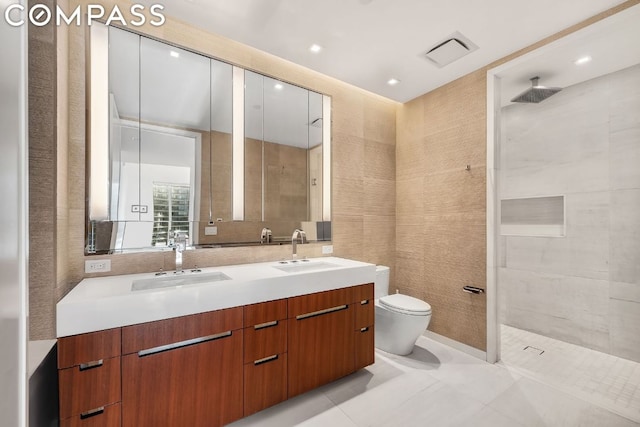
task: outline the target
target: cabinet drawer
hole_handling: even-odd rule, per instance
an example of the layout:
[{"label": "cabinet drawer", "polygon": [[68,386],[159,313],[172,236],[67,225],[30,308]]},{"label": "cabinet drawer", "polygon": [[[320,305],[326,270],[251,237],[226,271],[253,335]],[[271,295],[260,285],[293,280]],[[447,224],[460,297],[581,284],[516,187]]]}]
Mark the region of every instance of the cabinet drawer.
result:
[{"label": "cabinet drawer", "polygon": [[369,283],[371,284],[366,284],[353,287],[354,301],[359,302],[365,300],[374,300],[374,283]]},{"label": "cabinet drawer", "polygon": [[285,299],[278,300],[244,306],[244,323],[245,327],[248,327],[273,321],[285,319],[287,318],[287,300]]},{"label": "cabinet drawer", "polygon": [[99,365],[86,367],[80,366],[59,370],[60,410],[60,419],[72,417],[121,400],[120,357],[105,359]]},{"label": "cabinet drawer", "polygon": [[294,318],[288,320],[288,392],[289,398],[295,396],[354,372],[354,351],[355,333],[353,329],[354,321],[354,308],[350,305],[349,308],[320,315],[300,319]]},{"label": "cabinet drawer", "polygon": [[252,363],[256,360],[275,354],[287,352],[287,320],[278,320],[276,324],[267,324],[263,326],[250,327],[244,329],[244,363]]},{"label": "cabinet drawer", "polygon": [[358,330],[364,327],[371,326],[374,324],[375,314],[375,305],[373,300],[363,300],[354,303],[355,307],[355,329]]},{"label": "cabinet drawer", "polygon": [[294,297],[288,299],[288,317],[291,318],[337,307],[343,305],[350,305],[354,301],[353,296],[353,288],[345,288]]},{"label": "cabinet drawer", "polygon": [[60,427],[121,427],[121,404],[119,403],[113,404],[98,408],[94,411],[62,420],[60,422]]},{"label": "cabinet drawer", "polygon": [[121,328],[101,331],[60,338],[58,341],[58,368],[63,369],[94,361],[120,356],[121,352]]},{"label": "cabinet drawer", "polygon": [[123,356],[122,360],[123,395],[122,406],[123,427],[216,427],[228,424],[242,417],[243,411],[243,398],[242,329],[225,337],[143,356],[136,353]]},{"label": "cabinet drawer", "polygon": [[360,369],[365,367],[374,363],[375,359],[374,338],[375,335],[374,330],[374,326],[367,326],[355,331],[356,336],[355,341],[355,370]]},{"label": "cabinet drawer", "polygon": [[244,365],[244,416],[247,416],[266,408],[281,402],[287,399],[287,354],[282,354],[274,355],[275,357],[257,364],[251,363]]},{"label": "cabinet drawer", "polygon": [[228,331],[240,329],[243,327],[243,310],[241,306],[233,308],[186,316],[124,327],[122,331],[122,346],[123,354],[128,354],[185,341],[206,337]]}]

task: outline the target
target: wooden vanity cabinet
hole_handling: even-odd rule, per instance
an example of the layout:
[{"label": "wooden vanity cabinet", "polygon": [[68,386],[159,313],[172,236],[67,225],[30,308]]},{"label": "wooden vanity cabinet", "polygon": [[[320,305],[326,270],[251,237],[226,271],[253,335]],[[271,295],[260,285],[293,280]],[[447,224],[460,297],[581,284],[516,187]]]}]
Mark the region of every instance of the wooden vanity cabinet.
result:
[{"label": "wooden vanity cabinet", "polygon": [[244,416],[247,416],[287,399],[287,299],[272,301],[244,306]]},{"label": "wooden vanity cabinet", "polygon": [[108,427],[120,425],[121,378],[120,374],[121,364],[121,328],[96,332],[61,338],[58,343],[59,395],[60,427],[67,427],[82,426],[86,427],[103,426]]},{"label": "wooden vanity cabinet", "polygon": [[344,376],[372,363],[374,359],[374,319],[373,284],[368,284],[134,325],[102,331],[61,338],[58,343],[58,362],[60,385],[60,426],[65,427],[146,427],[171,426],[212,427],[224,425]]},{"label": "wooden vanity cabinet", "polygon": [[374,363],[375,359],[374,350],[375,307],[374,302],[374,284],[367,284],[354,287],[355,309],[355,370],[363,368]]},{"label": "wooden vanity cabinet", "polygon": [[353,288],[340,289],[289,298],[288,303],[288,340],[289,352],[288,356],[289,368],[288,389],[289,397],[295,396],[354,372],[354,319]]},{"label": "wooden vanity cabinet", "polygon": [[123,341],[122,374],[123,387],[122,426],[127,427],[187,426],[194,427],[212,427],[224,425],[243,417],[243,373],[242,360],[243,354],[242,307],[228,309],[124,327],[122,337]]}]

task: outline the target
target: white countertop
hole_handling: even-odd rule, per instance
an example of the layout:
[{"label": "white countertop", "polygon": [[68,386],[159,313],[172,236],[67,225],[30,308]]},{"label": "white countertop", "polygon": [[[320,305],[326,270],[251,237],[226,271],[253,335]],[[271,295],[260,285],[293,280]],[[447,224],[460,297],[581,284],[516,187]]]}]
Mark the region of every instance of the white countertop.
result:
[{"label": "white countertop", "polygon": [[[199,273],[186,273],[182,277],[217,272],[225,273],[231,280],[135,291],[131,290],[133,281],[156,278],[154,273],[136,274],[84,279],[57,304],[57,336],[61,337],[216,310],[374,282],[375,276],[375,265],[336,257],[320,257],[305,261],[299,260],[296,264],[308,269],[304,271],[286,272],[274,267],[283,266],[277,261],[269,262],[205,268]],[[327,263],[335,265],[327,268]],[[167,277],[174,272],[168,272]]]}]

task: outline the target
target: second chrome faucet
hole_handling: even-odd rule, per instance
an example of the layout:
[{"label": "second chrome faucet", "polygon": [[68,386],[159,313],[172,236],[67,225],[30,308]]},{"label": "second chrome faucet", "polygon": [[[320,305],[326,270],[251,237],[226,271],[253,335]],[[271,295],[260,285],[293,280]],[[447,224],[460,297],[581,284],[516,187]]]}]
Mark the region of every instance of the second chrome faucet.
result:
[{"label": "second chrome faucet", "polygon": [[297,243],[299,239],[301,244],[307,243],[306,242],[306,234],[303,230],[299,229],[295,229],[292,236],[292,258],[296,259],[297,255]]},{"label": "second chrome faucet", "polygon": [[174,234],[174,240],[175,262],[175,270],[174,274],[183,274],[183,251],[185,251],[187,247],[188,235],[185,231],[176,231]]}]

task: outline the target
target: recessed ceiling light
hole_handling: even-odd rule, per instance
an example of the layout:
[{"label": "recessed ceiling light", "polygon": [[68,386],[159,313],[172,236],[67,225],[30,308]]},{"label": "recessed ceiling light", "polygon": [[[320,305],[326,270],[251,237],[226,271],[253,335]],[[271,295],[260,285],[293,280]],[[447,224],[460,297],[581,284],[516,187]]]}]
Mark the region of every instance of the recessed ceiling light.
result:
[{"label": "recessed ceiling light", "polygon": [[394,86],[400,83],[400,80],[396,79],[397,78],[392,78],[387,81],[387,85]]},{"label": "recessed ceiling light", "polygon": [[179,58],[180,55],[179,52],[174,51],[170,51],[170,56],[175,58]]},{"label": "recessed ceiling light", "polygon": [[279,83],[276,83],[274,86],[275,89],[277,90],[281,90],[283,89],[283,85]]},{"label": "recessed ceiling light", "polygon": [[316,44],[312,44],[309,48],[310,51],[314,53],[319,53],[322,49],[322,47],[320,45]]},{"label": "recessed ceiling light", "polygon": [[591,61],[593,57],[589,56],[584,56],[574,61],[575,65],[582,65],[587,63]]}]

